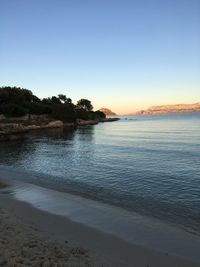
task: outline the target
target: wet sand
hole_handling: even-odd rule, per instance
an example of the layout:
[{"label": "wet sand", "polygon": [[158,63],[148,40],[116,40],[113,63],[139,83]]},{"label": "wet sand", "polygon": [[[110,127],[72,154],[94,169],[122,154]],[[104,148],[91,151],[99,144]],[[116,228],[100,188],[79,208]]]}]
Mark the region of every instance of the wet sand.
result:
[{"label": "wet sand", "polygon": [[[92,227],[71,220],[65,216],[60,216],[46,212],[34,207],[26,202],[17,200],[12,193],[12,186],[5,188],[5,186],[0,189],[0,263],[5,266],[38,266],[107,266],[156,267],[194,267],[199,266],[199,260],[188,260],[171,254],[135,244],[135,245],[111,234],[100,231]],[[5,179],[1,183],[5,185]]]}]

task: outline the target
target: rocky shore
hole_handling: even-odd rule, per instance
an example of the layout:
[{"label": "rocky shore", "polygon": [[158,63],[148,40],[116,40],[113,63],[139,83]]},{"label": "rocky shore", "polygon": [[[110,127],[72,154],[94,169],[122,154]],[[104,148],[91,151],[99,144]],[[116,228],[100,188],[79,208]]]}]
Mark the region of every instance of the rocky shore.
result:
[{"label": "rocky shore", "polygon": [[39,120],[36,119],[32,120],[28,120],[20,119],[16,120],[15,118],[10,120],[5,120],[5,118],[0,120],[0,141],[11,141],[20,140],[24,139],[26,133],[27,133],[32,130],[48,129],[55,128],[60,128],[65,127],[74,128],[78,126],[96,125],[97,124],[101,122],[110,122],[119,120],[119,118],[108,118],[96,120],[83,120],[79,119],[75,122],[71,122],[65,123],[60,120],[51,120],[47,119]]},{"label": "rocky shore", "polygon": [[93,120],[78,120],[76,124],[77,124],[77,126],[93,125],[100,123],[107,122],[112,122],[120,120],[119,118],[103,118],[105,119]]},{"label": "rocky shore", "polygon": [[17,121],[13,123],[11,122],[4,123],[0,123],[0,141],[9,141],[20,140],[24,139],[25,134],[32,130],[44,129],[53,128],[70,127],[74,127],[74,124],[72,123],[64,123],[61,121],[56,120],[58,121],[42,122],[38,122],[36,123],[33,121],[28,122],[25,124],[21,122],[17,122]]}]

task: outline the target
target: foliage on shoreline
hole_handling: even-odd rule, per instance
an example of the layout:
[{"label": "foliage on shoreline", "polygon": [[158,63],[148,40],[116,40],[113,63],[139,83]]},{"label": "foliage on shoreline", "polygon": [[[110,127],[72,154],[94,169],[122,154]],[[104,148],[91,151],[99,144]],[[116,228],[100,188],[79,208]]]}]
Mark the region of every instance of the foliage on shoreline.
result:
[{"label": "foliage on shoreline", "polygon": [[90,100],[84,99],[80,99],[75,105],[72,101],[70,97],[69,99],[66,95],[60,94],[59,95],[41,99],[34,95],[30,90],[18,87],[8,87],[0,87],[0,114],[2,114],[9,118],[10,117],[20,117],[31,114],[38,115],[49,114],[47,115],[53,119],[63,120],[61,121],[66,122],[73,122],[78,119],[87,120],[96,120],[105,118],[105,114],[100,111],[93,111],[93,107]]}]

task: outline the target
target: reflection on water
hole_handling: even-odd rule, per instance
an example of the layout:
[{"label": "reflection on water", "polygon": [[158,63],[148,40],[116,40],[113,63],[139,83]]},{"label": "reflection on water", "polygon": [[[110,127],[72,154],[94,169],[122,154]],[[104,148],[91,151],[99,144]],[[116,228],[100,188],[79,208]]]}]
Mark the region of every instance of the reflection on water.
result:
[{"label": "reflection on water", "polygon": [[37,180],[58,190],[68,191],[101,201],[111,203],[132,210],[169,221],[196,232],[200,232],[200,163],[200,113],[193,114],[180,114],[128,117],[117,122],[107,123],[79,128],[75,130],[58,129],[32,132],[24,142],[1,143],[0,156],[0,165],[6,165],[36,173]]},{"label": "reflection on water", "polygon": [[[0,147],[0,154],[1,164],[10,164],[8,165],[16,164],[20,164],[20,162],[24,160],[24,157],[29,150],[29,145],[24,139],[23,143],[22,141],[4,142],[1,142]],[[32,148],[34,152],[34,144],[32,147]]]},{"label": "reflection on water", "polygon": [[[69,128],[61,128],[49,129],[33,131],[27,135],[25,140],[22,141],[4,142],[1,143],[0,156],[0,164],[10,164],[18,167],[18,164],[23,166],[24,162],[30,160],[33,165],[36,160],[35,165],[37,165],[39,161],[43,166],[47,164],[44,157],[40,162],[40,158],[42,155],[50,157],[61,156],[73,153],[76,160],[78,156],[79,146],[80,142],[90,142],[93,137],[93,127],[83,127],[78,130],[79,134],[76,134],[76,130]],[[48,144],[52,146],[52,149],[47,149]],[[70,150],[68,149],[70,145]],[[62,151],[60,148],[61,145]]]}]

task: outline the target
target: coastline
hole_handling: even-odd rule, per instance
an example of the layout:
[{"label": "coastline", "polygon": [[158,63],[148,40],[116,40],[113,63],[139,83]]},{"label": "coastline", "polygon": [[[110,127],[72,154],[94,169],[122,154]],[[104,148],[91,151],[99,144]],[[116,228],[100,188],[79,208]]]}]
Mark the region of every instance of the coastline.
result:
[{"label": "coastline", "polygon": [[119,118],[103,118],[105,119],[91,120],[85,120],[79,119],[78,118],[76,122],[64,122],[60,120],[52,120],[50,121],[48,120],[44,122],[39,122],[35,123],[30,121],[26,121],[27,125],[24,125],[22,122],[18,122],[19,119],[13,123],[14,122],[8,122],[4,123],[0,118],[0,142],[7,141],[11,141],[22,140],[24,139],[24,135],[34,130],[50,129],[59,128],[73,128],[92,125],[95,125],[99,123],[110,122],[114,122],[120,120]]},{"label": "coastline", "polygon": [[[22,199],[16,198],[16,194],[12,194],[13,189],[12,186],[13,181],[9,181],[4,172],[4,177],[0,176],[0,180],[2,184],[10,183],[11,186],[0,190],[0,208],[10,215],[8,216],[16,227],[22,227],[19,225],[24,225],[29,228],[33,227],[37,230],[36,239],[43,237],[45,242],[57,242],[61,245],[67,240],[67,245],[74,247],[84,247],[84,251],[89,250],[89,259],[87,252],[82,259],[86,256],[87,260],[90,259],[86,266],[114,266],[155,266],[178,266],[187,267],[198,266],[199,260],[195,259],[194,261],[183,258],[179,256],[175,256],[170,253],[149,248],[148,246],[135,244],[127,241],[110,233],[107,233],[91,226],[89,222],[87,224],[76,221],[72,217],[52,213],[41,209],[41,206],[35,206],[29,202]],[[74,213],[79,214],[79,218],[84,216],[81,212],[87,202],[82,202],[82,198],[81,203],[75,195],[73,200],[76,205],[75,207],[72,202],[68,201],[68,206],[63,208],[68,209],[70,214],[73,215]],[[52,199],[55,204],[55,200],[53,197],[54,192],[50,191],[44,191],[40,188],[42,194],[46,193],[45,197],[48,203],[50,203]],[[18,181],[14,181],[15,185],[23,192],[23,189],[29,196],[29,201],[31,198],[31,191],[27,192],[27,187],[20,189],[22,187]],[[94,206],[95,202],[90,202],[88,207],[95,209],[100,210],[100,206]],[[1,227],[6,227],[8,219],[4,219],[5,225]],[[36,191],[32,190],[32,194],[36,194]],[[112,220],[109,225],[112,229]],[[167,242],[167,240],[162,240],[162,242]],[[74,265],[78,267],[83,265]],[[104,220],[103,215],[101,220]],[[88,217],[88,220],[92,219]]]}]

